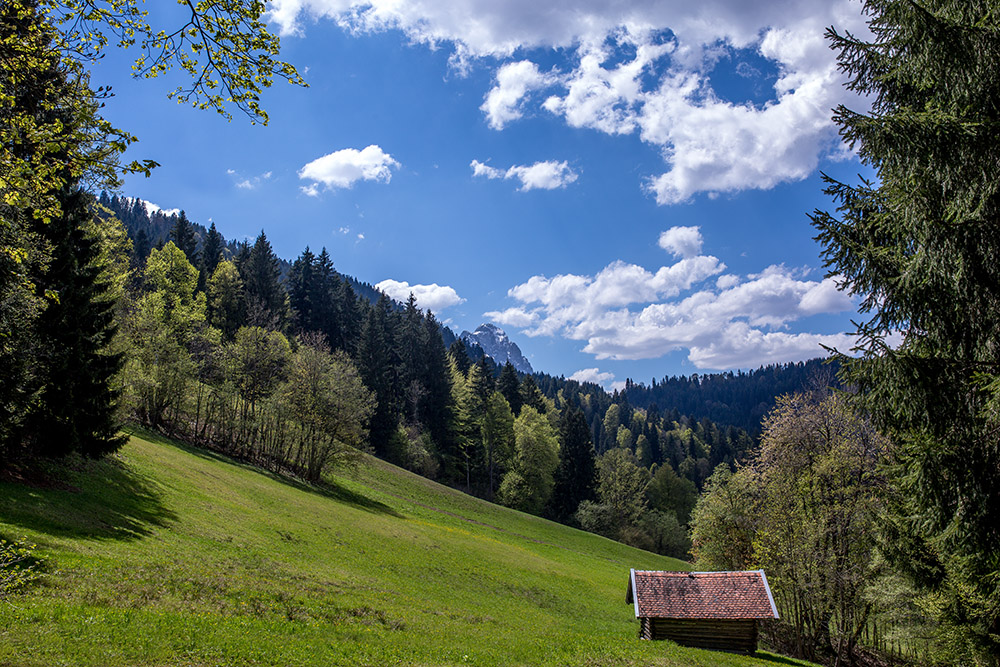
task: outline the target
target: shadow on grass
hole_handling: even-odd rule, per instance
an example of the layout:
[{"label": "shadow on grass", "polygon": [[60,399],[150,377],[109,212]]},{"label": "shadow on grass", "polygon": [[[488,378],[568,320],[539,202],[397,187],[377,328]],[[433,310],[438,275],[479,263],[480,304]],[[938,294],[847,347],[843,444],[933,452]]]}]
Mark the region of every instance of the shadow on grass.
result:
[{"label": "shadow on grass", "polygon": [[239,466],[265,476],[277,482],[304,492],[316,494],[344,504],[350,505],[358,509],[399,518],[404,518],[390,506],[328,480],[318,483],[309,483],[289,475],[259,467],[230,457],[220,452],[195,446],[139,427],[131,427],[125,432],[155,443],[174,447],[199,458]]},{"label": "shadow on grass", "polygon": [[795,659],[780,655],[759,650],[752,655],[759,660],[776,664],[789,665],[797,667],[813,664],[799,659]]},{"label": "shadow on grass", "polygon": [[32,476],[27,483],[8,481],[0,482],[0,521],[50,535],[125,540],[137,539],[150,534],[153,527],[163,526],[176,520],[176,515],[162,503],[161,494],[149,480],[131,470],[119,460],[111,459],[97,461],[73,459],[47,466],[43,473]]}]

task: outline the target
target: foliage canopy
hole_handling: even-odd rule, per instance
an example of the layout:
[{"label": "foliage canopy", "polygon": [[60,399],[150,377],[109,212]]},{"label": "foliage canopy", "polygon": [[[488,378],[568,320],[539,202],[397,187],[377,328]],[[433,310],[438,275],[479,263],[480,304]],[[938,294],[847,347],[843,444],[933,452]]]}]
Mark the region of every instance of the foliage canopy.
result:
[{"label": "foliage canopy", "polygon": [[[848,292],[859,295],[869,319],[858,326],[857,359],[844,358],[846,378],[859,388],[861,404],[896,443],[894,481],[902,500],[889,527],[898,546],[897,561],[927,587],[944,592],[950,600],[945,616],[972,628],[995,656],[1000,649],[1000,603],[980,604],[972,600],[1000,600],[1000,249],[1000,133],[1000,6],[987,0],[867,0],[864,5],[874,37],[870,42],[831,30],[828,34],[852,90],[867,95],[873,104],[870,114],[839,107],[834,117],[844,139],[877,174],[876,180],[850,185],[827,178],[827,191],[838,206],[835,213],[816,211],[812,217],[830,274],[839,276]],[[895,348],[886,341],[900,333],[903,342]]]}]

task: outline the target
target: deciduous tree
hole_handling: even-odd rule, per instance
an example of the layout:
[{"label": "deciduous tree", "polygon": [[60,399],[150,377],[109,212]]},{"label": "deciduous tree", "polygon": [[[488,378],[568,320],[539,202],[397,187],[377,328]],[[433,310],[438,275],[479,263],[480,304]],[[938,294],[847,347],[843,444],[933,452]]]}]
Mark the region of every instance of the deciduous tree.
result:
[{"label": "deciduous tree", "polygon": [[534,514],[540,514],[551,496],[554,480],[553,476],[558,462],[558,441],[555,433],[545,416],[530,406],[525,406],[514,422],[515,446],[510,469],[504,477],[499,493],[500,501],[505,505]]}]

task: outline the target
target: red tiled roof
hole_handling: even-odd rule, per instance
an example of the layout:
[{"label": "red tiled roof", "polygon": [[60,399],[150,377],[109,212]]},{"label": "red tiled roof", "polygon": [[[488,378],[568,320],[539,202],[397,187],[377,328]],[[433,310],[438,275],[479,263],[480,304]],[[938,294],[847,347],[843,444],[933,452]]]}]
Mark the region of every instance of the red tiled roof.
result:
[{"label": "red tiled roof", "polygon": [[632,570],[626,602],[635,604],[637,618],[647,617],[683,619],[765,619],[778,617],[763,571],[711,572],[694,573],[661,571],[640,571]]}]

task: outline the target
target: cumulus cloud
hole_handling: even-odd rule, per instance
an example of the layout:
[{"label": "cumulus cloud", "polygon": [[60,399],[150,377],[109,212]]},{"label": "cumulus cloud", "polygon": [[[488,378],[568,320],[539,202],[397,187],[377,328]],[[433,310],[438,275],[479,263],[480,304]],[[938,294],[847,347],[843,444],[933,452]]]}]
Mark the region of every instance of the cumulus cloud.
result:
[{"label": "cumulus cloud", "polygon": [[[451,63],[461,66],[476,58],[490,57],[501,60],[481,108],[488,124],[499,131],[535,108],[542,108],[571,125],[615,135],[635,133],[664,156],[665,170],[646,175],[645,188],[661,204],[679,204],[700,192],[715,193],[774,187],[779,183],[801,179],[815,170],[821,158],[838,154],[839,144],[829,113],[839,103],[862,109],[866,103],[847,90],[823,34],[829,24],[862,36],[869,34],[857,0],[818,3],[811,0],[664,2],[647,1],[549,3],[521,0],[499,3],[492,0],[273,0],[268,15],[285,35],[303,32],[303,19],[330,18],[352,33],[399,30],[415,43],[453,48]],[[738,57],[740,49],[751,51],[771,62],[778,71],[771,100],[761,105],[723,98],[712,85],[711,70],[723,55]],[[548,53],[554,48],[568,54],[566,63],[545,73],[532,58],[536,49]],[[759,71],[748,65],[735,70],[741,77],[760,78]]]},{"label": "cumulus cloud", "polygon": [[[464,303],[465,299],[461,298],[451,286],[442,286],[435,283],[427,285],[416,284],[412,285],[405,281],[398,281],[390,279],[385,279],[374,286],[396,301],[405,302],[412,292],[420,308],[437,312],[446,308]],[[363,235],[359,235],[359,239],[364,239]]]},{"label": "cumulus cloud", "polygon": [[179,214],[182,210],[178,208],[165,209],[154,203],[146,200],[140,200],[146,210],[147,215],[152,216],[154,213],[159,212],[168,217]]},{"label": "cumulus cloud", "polygon": [[568,377],[568,379],[583,383],[587,382],[597,384],[602,384],[613,382],[615,378],[614,374],[610,372],[601,372],[597,367],[578,370]]},{"label": "cumulus cloud", "polygon": [[523,100],[530,91],[549,86],[558,79],[553,75],[542,73],[534,62],[520,61],[502,65],[495,75],[495,85],[487,94],[480,108],[486,116],[488,124],[494,129],[500,130],[508,123],[523,116]]},{"label": "cumulus cloud", "polygon": [[519,180],[521,184],[518,190],[527,191],[534,189],[542,189],[549,190],[561,188],[576,181],[579,175],[570,168],[568,162],[544,161],[537,162],[531,165],[515,165],[505,170],[499,169],[474,159],[470,164],[474,177],[484,177],[490,179],[514,179]]},{"label": "cumulus cloud", "polygon": [[538,319],[537,313],[530,312],[518,307],[513,307],[500,311],[490,311],[483,314],[486,318],[499,324],[523,328],[533,325]]},{"label": "cumulus cloud", "polygon": [[686,258],[696,256],[701,252],[703,241],[699,226],[675,226],[661,233],[658,243],[660,247],[678,257]]},{"label": "cumulus cloud", "polygon": [[298,173],[300,179],[314,181],[310,184],[301,188],[304,193],[311,196],[318,196],[321,184],[328,189],[351,188],[357,181],[366,180],[389,183],[391,176],[391,169],[399,167],[399,163],[390,155],[376,145],[370,145],[361,150],[349,148],[336,151],[316,159],[303,166]]},{"label": "cumulus cloud", "polygon": [[837,288],[836,278],[810,279],[808,271],[774,264],[757,273],[740,276],[724,273],[726,265],[714,256],[700,254],[702,240],[695,228],[674,228],[662,244],[681,258],[674,263],[654,270],[617,260],[593,275],[533,276],[507,292],[519,304],[505,310],[485,314],[496,321],[523,329],[527,336],[557,336],[584,342],[582,349],[600,359],[633,360],[655,358],[680,350],[687,350],[689,360],[700,369],[746,368],[773,362],[803,360],[824,354],[821,345],[849,349],[851,337],[843,333],[827,334],[791,331],[792,325],[814,315],[841,313],[855,308],[850,298]]}]

